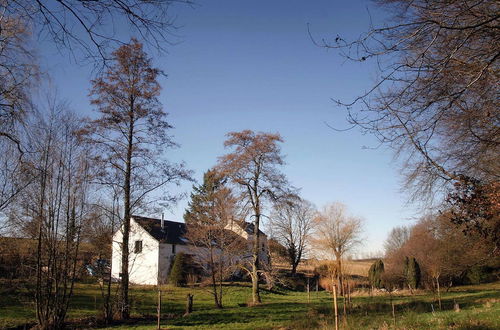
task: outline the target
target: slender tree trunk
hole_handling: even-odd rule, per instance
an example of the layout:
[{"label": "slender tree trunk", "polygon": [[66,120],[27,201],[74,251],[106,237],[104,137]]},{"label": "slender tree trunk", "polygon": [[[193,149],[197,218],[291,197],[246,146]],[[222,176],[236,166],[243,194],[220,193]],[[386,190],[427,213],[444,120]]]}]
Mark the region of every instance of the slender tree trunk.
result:
[{"label": "slender tree trunk", "polygon": [[134,108],[133,97],[131,97],[130,110],[130,120],[129,125],[126,165],[124,183],[124,218],[123,231],[122,254],[122,269],[121,292],[121,305],[122,303],[121,315],[122,319],[128,319],[130,315],[129,299],[128,295],[129,287],[129,243],[130,229],[131,207],[131,185],[132,163],[133,135],[134,137]]},{"label": "slender tree trunk", "polygon": [[436,278],[437,291],[438,297],[438,301],[440,310],[442,310],[441,295],[440,291],[439,276],[437,277]]},{"label": "slender tree trunk", "polygon": [[214,298],[215,305],[217,308],[221,308],[220,302],[219,299],[217,283],[216,275],[217,270],[216,269],[216,265],[215,265],[213,248],[210,248],[210,267],[212,271],[211,270],[212,287]]},{"label": "slender tree trunk", "polygon": [[339,330],[338,313],[337,294],[336,285],[332,277],[332,287],[334,302],[333,300],[334,305],[334,309],[335,325],[335,330]]},{"label": "slender tree trunk", "polygon": [[257,205],[257,211],[255,215],[254,233],[253,252],[252,274],[251,279],[252,277],[252,296],[254,304],[261,303],[261,299],[259,291],[259,277],[258,273],[259,265],[259,260],[260,238],[259,230],[260,220],[260,212]]},{"label": "slender tree trunk", "polygon": [[342,266],[341,255],[338,255],[336,256],[337,260],[337,266],[338,270],[337,273],[338,283],[340,290],[339,294],[343,296],[344,295],[343,282],[343,277]]}]

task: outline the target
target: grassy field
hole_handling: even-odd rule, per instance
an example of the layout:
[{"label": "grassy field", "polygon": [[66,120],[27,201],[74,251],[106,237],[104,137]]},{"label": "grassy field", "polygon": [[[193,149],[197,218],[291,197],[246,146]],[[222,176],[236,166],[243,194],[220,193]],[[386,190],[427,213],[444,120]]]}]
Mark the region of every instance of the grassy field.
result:
[{"label": "grassy field", "polygon": [[[330,293],[325,292],[311,292],[311,302],[309,303],[305,292],[279,291],[262,291],[263,304],[253,307],[242,307],[250,298],[250,287],[246,285],[227,286],[227,292],[224,310],[214,310],[211,296],[203,288],[175,288],[165,287],[163,291],[163,317],[162,328],[170,329],[330,329],[332,325],[332,306]],[[353,305],[347,317],[341,320],[341,328],[349,329],[500,329],[500,283],[475,286],[458,287],[443,295],[443,310],[438,310],[434,295],[428,293],[413,296],[405,295],[393,296],[396,319],[392,317],[391,301],[389,295],[369,296],[358,296],[353,299]],[[133,287],[131,291],[133,319],[129,324],[118,324],[110,329],[155,329],[156,300],[157,294],[153,287]],[[27,292],[5,290],[0,297],[0,328],[17,326],[34,321],[34,311]],[[93,327],[93,317],[97,315],[101,301],[98,285],[78,284],[68,318],[81,320],[76,327]],[[182,316],[187,293],[194,293],[194,312],[186,318]],[[454,312],[453,307],[454,301],[460,305],[460,312]]]}]

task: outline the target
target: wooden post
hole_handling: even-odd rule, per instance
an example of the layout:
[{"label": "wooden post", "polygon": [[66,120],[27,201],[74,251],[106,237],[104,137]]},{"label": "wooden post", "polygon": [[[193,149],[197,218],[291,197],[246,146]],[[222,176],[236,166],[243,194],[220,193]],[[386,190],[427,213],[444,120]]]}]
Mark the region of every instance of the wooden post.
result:
[{"label": "wooden post", "polygon": [[351,295],[351,285],[349,280],[347,283],[348,289],[347,294],[348,292],[348,306],[350,310],[352,306]]},{"label": "wooden post", "polygon": [[338,324],[338,314],[337,297],[336,285],[335,283],[331,283],[333,284],[334,306],[335,322],[335,330],[337,330],[339,329]]},{"label": "wooden post", "polygon": [[161,289],[162,288],[158,287],[158,294],[157,311],[157,329],[160,330],[161,328],[161,306],[162,300]]},{"label": "wooden post", "polygon": [[311,278],[307,277],[307,289],[308,299],[308,303],[310,303],[310,279]]},{"label": "wooden post", "polygon": [[438,297],[439,309],[442,310],[441,297],[440,291],[439,276],[436,279],[437,289]]},{"label": "wooden post", "polygon": [[193,299],[194,295],[190,294],[187,294],[186,311],[184,315],[185,316],[189,315],[192,311],[193,309]]},{"label": "wooden post", "polygon": [[392,295],[391,291],[390,293],[389,291],[391,303],[392,309],[392,314],[394,327],[396,327],[396,322],[395,311],[395,307]]}]

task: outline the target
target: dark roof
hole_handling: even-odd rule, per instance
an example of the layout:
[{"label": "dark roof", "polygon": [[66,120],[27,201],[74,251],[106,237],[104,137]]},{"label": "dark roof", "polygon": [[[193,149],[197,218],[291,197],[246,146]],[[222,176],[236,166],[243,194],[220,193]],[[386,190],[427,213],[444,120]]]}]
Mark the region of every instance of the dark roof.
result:
[{"label": "dark roof", "polygon": [[167,220],[164,220],[164,228],[162,231],[161,224],[161,219],[148,218],[139,216],[132,216],[132,218],[150,234],[150,235],[161,243],[176,244],[187,244],[187,241],[183,237],[186,232],[186,224]]},{"label": "dark roof", "polygon": [[[237,222],[240,227],[248,233],[246,234],[252,235],[254,232],[254,225],[253,223],[245,222]],[[267,236],[266,234],[259,229],[260,236],[261,235]]]}]

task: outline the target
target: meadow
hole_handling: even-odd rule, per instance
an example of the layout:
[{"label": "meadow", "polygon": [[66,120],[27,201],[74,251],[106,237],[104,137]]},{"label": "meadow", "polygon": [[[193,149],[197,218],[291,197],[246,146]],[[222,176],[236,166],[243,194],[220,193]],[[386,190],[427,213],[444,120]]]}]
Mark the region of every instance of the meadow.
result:
[{"label": "meadow", "polygon": [[[309,303],[307,293],[284,290],[262,290],[262,305],[250,307],[246,306],[251,296],[250,286],[245,283],[226,284],[225,305],[223,309],[215,309],[212,298],[204,288],[196,287],[175,288],[166,286],[162,288],[162,329],[329,329],[333,327],[332,301],[330,293],[323,291],[311,292]],[[390,296],[386,292],[373,296],[362,294],[353,297],[351,306],[346,317],[342,317],[340,323],[341,329],[500,329],[500,282],[496,283],[453,288],[442,295],[442,310],[439,309],[435,295],[429,292],[420,292],[414,295],[404,292]],[[133,318],[127,323],[116,323],[106,326],[98,321],[102,301],[99,286],[95,284],[78,284],[75,289],[75,295],[69,310],[69,328],[148,329],[156,329],[156,311],[157,291],[154,287],[136,286],[131,288],[132,314]],[[30,293],[24,290],[9,290],[3,287],[0,299],[0,328],[22,328],[26,325],[33,325],[35,320],[34,308],[30,298]],[[194,294],[194,312],[183,317],[187,293]],[[459,305],[460,311],[454,311],[455,302]],[[394,305],[395,317],[393,318],[391,300]],[[342,299],[340,299],[340,310],[343,311]]]}]

